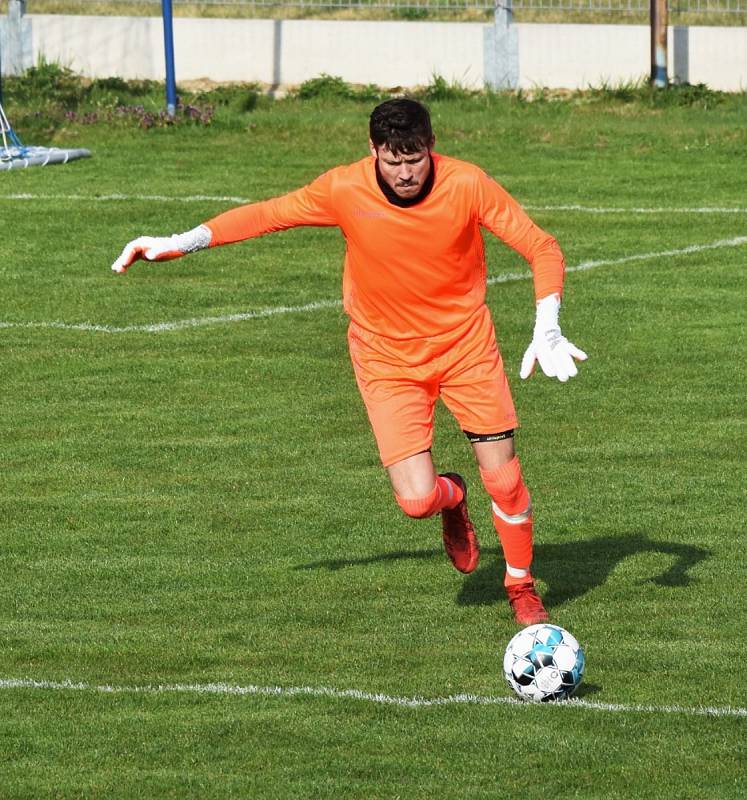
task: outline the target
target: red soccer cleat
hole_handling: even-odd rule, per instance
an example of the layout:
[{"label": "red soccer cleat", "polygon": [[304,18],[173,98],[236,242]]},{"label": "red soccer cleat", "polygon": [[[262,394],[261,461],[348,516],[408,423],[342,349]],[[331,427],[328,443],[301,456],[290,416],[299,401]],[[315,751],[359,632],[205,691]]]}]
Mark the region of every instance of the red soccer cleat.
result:
[{"label": "red soccer cleat", "polygon": [[455,473],[445,473],[441,475],[459,485],[463,492],[463,498],[457,506],[451,509],[444,508],[441,512],[442,521],[443,541],[446,552],[456,569],[464,574],[471,573],[476,568],[479,560],[480,548],[473,526],[468,514],[466,498],[466,484],[463,478]]},{"label": "red soccer cleat", "polygon": [[549,621],[549,616],[543,605],[542,600],[535,590],[534,581],[530,579],[527,583],[506,586],[506,592],[514,614],[514,618],[517,623],[526,626]]}]

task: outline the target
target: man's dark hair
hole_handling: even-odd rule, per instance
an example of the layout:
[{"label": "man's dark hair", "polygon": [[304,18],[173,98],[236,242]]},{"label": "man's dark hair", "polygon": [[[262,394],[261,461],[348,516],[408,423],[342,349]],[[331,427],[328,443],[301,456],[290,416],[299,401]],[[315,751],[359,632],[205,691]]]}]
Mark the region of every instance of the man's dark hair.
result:
[{"label": "man's dark hair", "polygon": [[433,147],[434,139],[429,112],[426,107],[417,101],[403,98],[386,101],[376,107],[371,114],[369,127],[370,139],[376,147],[387,147],[393,155],[413,153]]}]

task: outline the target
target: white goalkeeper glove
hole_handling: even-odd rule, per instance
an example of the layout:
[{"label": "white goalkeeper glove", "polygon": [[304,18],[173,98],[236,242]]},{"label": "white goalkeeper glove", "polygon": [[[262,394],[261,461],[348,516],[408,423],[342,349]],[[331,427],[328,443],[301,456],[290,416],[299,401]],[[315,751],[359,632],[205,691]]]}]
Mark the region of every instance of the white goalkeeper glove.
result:
[{"label": "white goalkeeper glove", "polygon": [[536,318],[532,340],[523,357],[520,370],[520,378],[525,379],[531,375],[537,361],[546,376],[556,377],[563,383],[578,373],[574,359],[581,361],[587,360],[587,354],[568,341],[562,334],[558,322],[560,299],[556,293],[540,300],[536,307]]},{"label": "white goalkeeper glove", "polygon": [[117,273],[124,273],[136,260],[143,259],[149,261],[165,261],[180,257],[188,253],[203,249],[209,246],[212,238],[212,232],[207,226],[201,225],[187,232],[166,237],[158,237],[142,236],[128,243],[120,255],[112,265],[111,269]]}]

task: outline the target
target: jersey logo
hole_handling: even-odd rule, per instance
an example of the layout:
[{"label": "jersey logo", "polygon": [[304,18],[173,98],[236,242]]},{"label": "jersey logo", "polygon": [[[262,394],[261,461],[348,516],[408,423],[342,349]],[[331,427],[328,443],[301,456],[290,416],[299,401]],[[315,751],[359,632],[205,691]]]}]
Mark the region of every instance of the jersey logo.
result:
[{"label": "jersey logo", "polygon": [[369,210],[357,208],[353,212],[353,216],[361,218],[384,218],[387,216],[387,212],[383,210]]}]

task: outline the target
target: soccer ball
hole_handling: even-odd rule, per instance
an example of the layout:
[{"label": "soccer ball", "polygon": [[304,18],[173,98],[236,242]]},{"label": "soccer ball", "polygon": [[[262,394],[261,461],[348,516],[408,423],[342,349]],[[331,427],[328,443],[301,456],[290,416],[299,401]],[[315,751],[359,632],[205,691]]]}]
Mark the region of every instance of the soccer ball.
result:
[{"label": "soccer ball", "polygon": [[505,677],[509,685],[522,700],[537,702],[559,701],[569,698],[581,683],[585,664],[584,653],[575,637],[563,628],[551,624],[541,623],[526,627],[513,637],[506,648],[503,665]]}]

